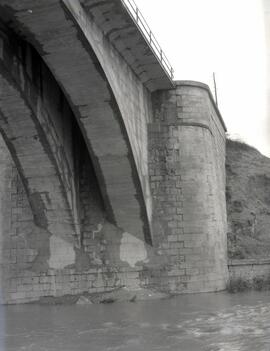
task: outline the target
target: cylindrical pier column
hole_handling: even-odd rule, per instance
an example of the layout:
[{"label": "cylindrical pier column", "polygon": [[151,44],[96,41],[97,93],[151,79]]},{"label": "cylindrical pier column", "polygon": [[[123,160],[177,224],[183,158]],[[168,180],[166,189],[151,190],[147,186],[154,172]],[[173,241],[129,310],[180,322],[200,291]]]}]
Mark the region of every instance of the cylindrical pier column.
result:
[{"label": "cylindrical pier column", "polygon": [[227,229],[225,194],[225,126],[208,87],[200,83],[183,81],[177,82],[174,90],[156,92],[154,96],[154,120],[149,129],[150,165],[151,184],[154,209],[154,222],[153,231],[156,245],[160,255],[165,255],[167,259],[166,267],[160,279],[161,288],[178,293],[216,291],[225,289],[227,280],[227,252],[226,233]]}]

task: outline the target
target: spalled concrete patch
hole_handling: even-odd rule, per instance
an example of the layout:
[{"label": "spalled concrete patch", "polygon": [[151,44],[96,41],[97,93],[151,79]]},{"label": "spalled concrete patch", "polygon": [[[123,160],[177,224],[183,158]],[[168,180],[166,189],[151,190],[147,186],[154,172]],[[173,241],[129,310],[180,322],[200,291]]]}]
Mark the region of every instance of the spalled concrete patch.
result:
[{"label": "spalled concrete patch", "polygon": [[102,233],[102,241],[105,249],[102,254],[103,258],[104,259],[106,264],[113,265],[119,265],[121,264],[120,255],[120,244],[122,236],[122,232],[119,228],[112,224],[107,221],[105,221],[103,226]]},{"label": "spalled concrete patch", "polygon": [[38,272],[46,272],[49,268],[48,264],[48,260],[50,256],[50,247],[49,242],[51,234],[46,230],[37,226],[29,224],[29,229],[25,225],[24,231],[30,230],[30,232],[26,237],[29,249],[33,249],[37,250],[38,253],[35,258],[32,262],[31,267],[31,271]]},{"label": "spalled concrete patch", "polygon": [[50,257],[48,261],[50,268],[61,269],[62,269],[67,266],[75,263],[75,252],[72,244],[67,242],[60,238],[54,235],[50,238]]},{"label": "spalled concrete patch", "polygon": [[147,258],[147,252],[143,241],[130,234],[131,233],[124,232],[121,240],[120,249],[120,259],[123,261],[127,262],[131,267],[135,267],[136,263],[137,263],[141,261],[145,261]]}]

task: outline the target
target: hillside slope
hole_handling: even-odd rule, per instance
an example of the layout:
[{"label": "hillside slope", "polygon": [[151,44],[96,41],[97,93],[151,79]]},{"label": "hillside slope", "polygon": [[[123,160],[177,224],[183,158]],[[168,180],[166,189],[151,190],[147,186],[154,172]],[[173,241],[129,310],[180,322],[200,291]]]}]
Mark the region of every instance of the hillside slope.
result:
[{"label": "hillside slope", "polygon": [[228,258],[243,258],[270,257],[270,158],[265,157],[255,149],[243,143],[235,141],[227,140],[226,151],[226,175],[227,181],[226,192],[227,204],[228,226]]}]

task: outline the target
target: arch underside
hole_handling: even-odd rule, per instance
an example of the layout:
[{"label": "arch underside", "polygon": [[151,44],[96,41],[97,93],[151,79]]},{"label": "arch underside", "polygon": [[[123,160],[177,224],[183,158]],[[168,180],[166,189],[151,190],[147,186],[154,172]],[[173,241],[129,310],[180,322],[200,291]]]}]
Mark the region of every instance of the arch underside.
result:
[{"label": "arch underside", "polygon": [[64,8],[62,2],[55,0],[48,0],[44,2],[3,0],[0,4],[1,13],[5,14],[5,19],[13,30],[19,30],[19,34],[33,45],[49,68],[65,95],[76,118],[84,138],[93,163],[109,219],[126,232],[131,233],[141,239],[151,243],[151,237],[145,203],[141,185],[130,144],[119,108],[109,83],[99,62],[91,47],[80,29]]},{"label": "arch underside", "polygon": [[[35,224],[51,233],[61,236],[72,242],[75,235],[79,234],[75,210],[72,199],[72,172],[66,158],[60,139],[52,122],[51,117],[38,90],[30,76],[32,72],[28,71],[22,61],[22,56],[30,58],[22,53],[23,49],[13,36],[9,37],[2,30],[0,38],[1,42],[0,73],[0,131],[19,173],[28,197],[33,214]],[[25,47],[25,51],[29,51],[29,47]],[[21,50],[21,57],[17,54]]]}]

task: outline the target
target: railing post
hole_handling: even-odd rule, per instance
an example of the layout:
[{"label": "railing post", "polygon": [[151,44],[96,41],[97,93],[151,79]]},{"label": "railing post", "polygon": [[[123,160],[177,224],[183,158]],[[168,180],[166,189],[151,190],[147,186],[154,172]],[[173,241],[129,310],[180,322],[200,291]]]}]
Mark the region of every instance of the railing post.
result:
[{"label": "railing post", "polygon": [[137,6],[136,8],[136,20],[137,24],[139,20],[139,10]]},{"label": "railing post", "polygon": [[151,45],[152,42],[152,31],[150,31],[149,36],[149,41]]}]

